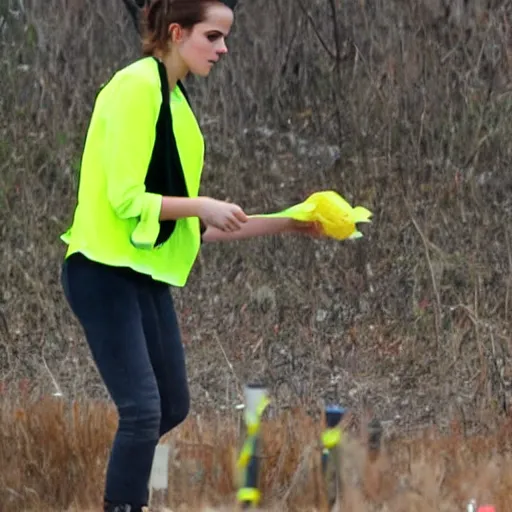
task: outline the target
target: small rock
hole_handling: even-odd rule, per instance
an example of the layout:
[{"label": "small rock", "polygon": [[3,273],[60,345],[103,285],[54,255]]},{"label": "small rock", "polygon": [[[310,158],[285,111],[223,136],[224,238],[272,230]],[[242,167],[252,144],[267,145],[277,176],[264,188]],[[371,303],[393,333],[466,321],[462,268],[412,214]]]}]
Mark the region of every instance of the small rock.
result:
[{"label": "small rock", "polygon": [[326,310],[320,309],[318,309],[316,315],[316,321],[318,322],[322,322],[326,319],[328,314]]}]

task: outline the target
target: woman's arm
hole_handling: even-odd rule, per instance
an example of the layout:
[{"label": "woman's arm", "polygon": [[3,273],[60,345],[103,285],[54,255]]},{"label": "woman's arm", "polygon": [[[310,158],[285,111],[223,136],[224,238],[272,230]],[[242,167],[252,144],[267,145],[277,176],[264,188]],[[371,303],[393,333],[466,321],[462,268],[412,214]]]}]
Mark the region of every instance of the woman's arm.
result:
[{"label": "woman's arm", "polygon": [[302,222],[289,218],[267,217],[250,217],[241,227],[238,231],[232,232],[224,232],[209,225],[201,238],[206,242],[233,241],[256,237],[288,233],[293,233],[308,234],[312,236],[316,236],[320,234],[319,227],[314,223]]},{"label": "woman's arm", "polygon": [[160,214],[160,220],[175,220],[186,217],[199,217],[201,206],[201,198],[175,197],[163,196],[162,198]]}]

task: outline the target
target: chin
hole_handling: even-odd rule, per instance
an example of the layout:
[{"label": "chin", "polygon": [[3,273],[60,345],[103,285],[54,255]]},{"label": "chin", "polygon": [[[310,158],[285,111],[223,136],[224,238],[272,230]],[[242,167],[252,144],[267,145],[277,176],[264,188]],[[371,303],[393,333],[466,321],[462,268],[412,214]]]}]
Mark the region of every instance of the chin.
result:
[{"label": "chin", "polygon": [[194,75],[205,78],[210,74],[211,70],[212,69],[207,69],[209,70],[200,70],[193,72]]},{"label": "chin", "polygon": [[206,77],[209,75],[213,68],[214,67],[209,64],[207,66],[203,67],[192,68],[192,69],[189,68],[191,73],[197,76],[202,77]]}]

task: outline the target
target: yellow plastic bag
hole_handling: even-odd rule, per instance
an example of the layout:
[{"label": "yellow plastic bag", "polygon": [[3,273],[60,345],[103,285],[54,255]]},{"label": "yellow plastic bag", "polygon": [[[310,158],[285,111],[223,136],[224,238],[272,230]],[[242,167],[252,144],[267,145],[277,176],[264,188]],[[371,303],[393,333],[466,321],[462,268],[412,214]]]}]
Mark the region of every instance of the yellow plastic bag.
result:
[{"label": "yellow plastic bag", "polygon": [[328,191],[320,191],[312,194],[303,202],[276,213],[257,215],[254,216],[279,217],[287,217],[300,221],[321,223],[325,235],[340,240],[358,238],[364,236],[358,230],[356,224],[361,223],[369,223],[373,214],[367,209],[361,206],[352,207],[346,200],[335,191],[330,190]]}]

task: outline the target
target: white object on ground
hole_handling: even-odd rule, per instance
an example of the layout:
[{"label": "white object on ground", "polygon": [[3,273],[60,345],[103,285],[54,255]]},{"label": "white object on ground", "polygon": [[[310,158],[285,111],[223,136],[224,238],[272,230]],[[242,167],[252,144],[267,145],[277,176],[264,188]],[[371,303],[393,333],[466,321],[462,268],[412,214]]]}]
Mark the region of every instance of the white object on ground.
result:
[{"label": "white object on ground", "polygon": [[156,447],[152,467],[150,478],[150,489],[157,490],[167,490],[168,486],[169,455],[170,451],[170,446],[167,444],[158,444]]}]

